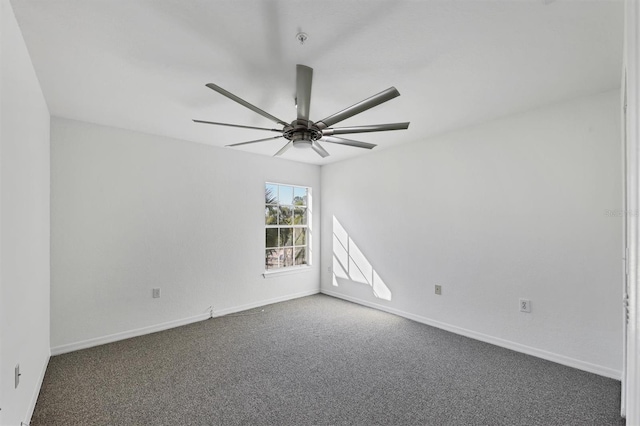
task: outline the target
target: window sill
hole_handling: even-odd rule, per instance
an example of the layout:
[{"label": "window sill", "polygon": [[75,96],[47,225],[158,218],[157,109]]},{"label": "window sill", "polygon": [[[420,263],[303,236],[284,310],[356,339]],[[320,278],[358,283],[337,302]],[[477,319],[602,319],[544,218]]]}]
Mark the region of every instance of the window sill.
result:
[{"label": "window sill", "polygon": [[307,265],[308,266],[302,266],[286,268],[287,269],[278,270],[266,271],[262,274],[264,278],[273,278],[279,276],[308,272],[313,268]]}]

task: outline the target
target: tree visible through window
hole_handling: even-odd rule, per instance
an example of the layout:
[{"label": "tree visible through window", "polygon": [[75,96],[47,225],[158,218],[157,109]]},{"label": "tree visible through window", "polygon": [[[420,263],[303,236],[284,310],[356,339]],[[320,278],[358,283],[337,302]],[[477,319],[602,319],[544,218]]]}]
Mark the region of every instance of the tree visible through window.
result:
[{"label": "tree visible through window", "polygon": [[265,188],[265,239],[266,243],[265,260],[265,270],[272,270],[309,264],[310,220],[310,188],[290,185],[266,183]]}]

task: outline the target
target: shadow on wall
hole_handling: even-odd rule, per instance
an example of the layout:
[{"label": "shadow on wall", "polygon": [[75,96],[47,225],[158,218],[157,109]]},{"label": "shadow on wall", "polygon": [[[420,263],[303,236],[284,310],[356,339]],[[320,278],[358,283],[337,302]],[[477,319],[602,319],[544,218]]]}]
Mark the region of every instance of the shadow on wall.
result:
[{"label": "shadow on wall", "polygon": [[353,241],[339,221],[333,215],[333,265],[332,269],[333,273],[333,285],[337,287],[339,284],[338,279],[348,280],[369,285],[372,288],[373,294],[376,298],[390,301],[392,296],[391,292],[359,248]]}]

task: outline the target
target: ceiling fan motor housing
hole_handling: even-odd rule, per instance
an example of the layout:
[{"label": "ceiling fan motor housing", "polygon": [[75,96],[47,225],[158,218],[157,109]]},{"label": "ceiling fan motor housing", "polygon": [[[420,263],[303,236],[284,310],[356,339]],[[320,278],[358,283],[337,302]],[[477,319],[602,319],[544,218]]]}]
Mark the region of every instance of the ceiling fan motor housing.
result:
[{"label": "ceiling fan motor housing", "polygon": [[323,137],[321,130],[316,127],[311,121],[301,119],[297,119],[284,129],[283,136],[287,139],[293,142],[293,146],[299,148],[307,148],[312,145],[313,142]]}]

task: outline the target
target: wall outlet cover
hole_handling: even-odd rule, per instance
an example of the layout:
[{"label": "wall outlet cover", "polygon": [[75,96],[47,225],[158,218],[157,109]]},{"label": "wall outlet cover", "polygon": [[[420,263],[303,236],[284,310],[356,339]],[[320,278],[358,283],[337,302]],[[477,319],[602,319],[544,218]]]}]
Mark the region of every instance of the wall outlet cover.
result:
[{"label": "wall outlet cover", "polygon": [[155,298],[160,298],[161,293],[160,292],[160,288],[154,288],[152,294],[154,299]]},{"label": "wall outlet cover", "polygon": [[521,312],[530,313],[531,311],[531,301],[527,299],[519,299],[519,304],[520,310]]},{"label": "wall outlet cover", "polygon": [[441,295],[442,293],[442,286],[440,285],[435,285],[435,294],[437,295]]}]

